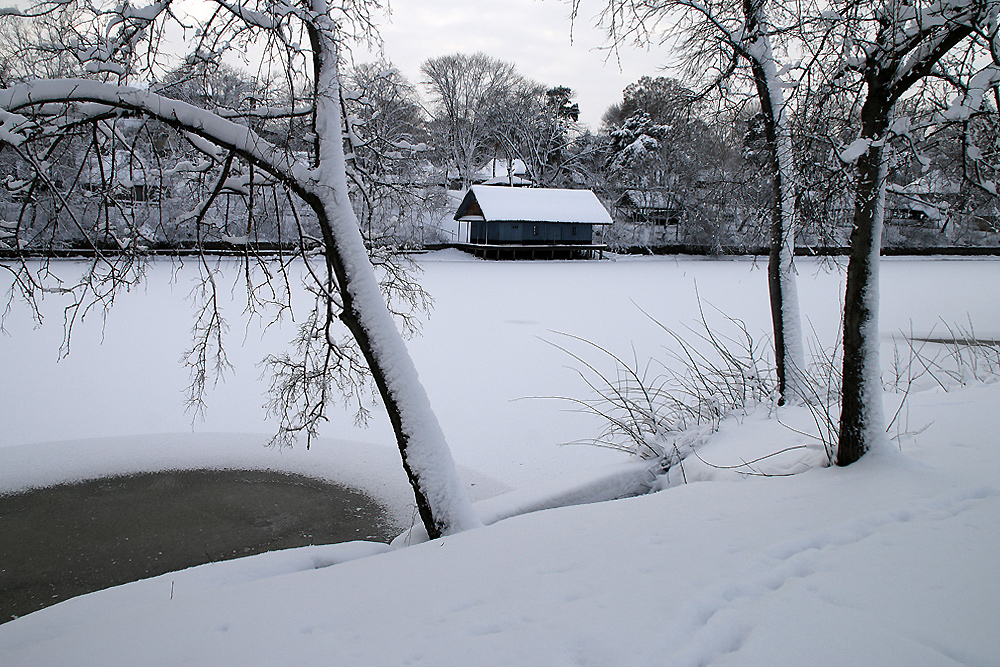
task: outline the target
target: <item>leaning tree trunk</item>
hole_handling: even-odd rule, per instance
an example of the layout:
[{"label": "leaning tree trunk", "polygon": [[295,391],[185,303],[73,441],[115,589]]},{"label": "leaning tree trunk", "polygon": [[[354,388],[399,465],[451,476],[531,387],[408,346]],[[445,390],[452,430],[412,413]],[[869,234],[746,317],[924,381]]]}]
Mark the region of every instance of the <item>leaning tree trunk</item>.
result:
[{"label": "leaning tree trunk", "polygon": [[316,127],[318,164],[309,199],[318,216],[324,239],[326,263],[342,304],[341,318],[353,335],[366,359],[393,427],[404,468],[414,492],[417,509],[429,536],[434,538],[480,525],[459,478],[443,433],[400,334],[386,305],[373,269],[349,197],[346,177],[337,44],[328,30],[311,30],[316,66]]},{"label": "leaning tree trunk", "polygon": [[842,400],[839,437],[836,464],[842,466],[855,462],[885,436],[879,346],[879,263],[884,212],[887,170],[884,145],[873,140],[884,137],[889,124],[892,106],[870,101],[878,99],[877,82],[870,82],[869,101],[862,109],[862,137],[873,142],[858,160],[854,226],[851,237],[844,310]]}]

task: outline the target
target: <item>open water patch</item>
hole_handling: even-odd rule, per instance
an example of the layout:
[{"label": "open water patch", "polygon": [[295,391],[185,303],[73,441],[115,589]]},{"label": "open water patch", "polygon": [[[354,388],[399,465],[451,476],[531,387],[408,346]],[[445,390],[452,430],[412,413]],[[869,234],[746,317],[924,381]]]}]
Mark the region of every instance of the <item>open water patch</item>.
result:
[{"label": "open water patch", "polygon": [[206,563],[288,548],[359,540],[388,541],[399,533],[399,526],[375,500],[356,490],[305,476],[264,470],[198,470],[152,472],[102,478],[0,496],[0,624],[78,595]]}]

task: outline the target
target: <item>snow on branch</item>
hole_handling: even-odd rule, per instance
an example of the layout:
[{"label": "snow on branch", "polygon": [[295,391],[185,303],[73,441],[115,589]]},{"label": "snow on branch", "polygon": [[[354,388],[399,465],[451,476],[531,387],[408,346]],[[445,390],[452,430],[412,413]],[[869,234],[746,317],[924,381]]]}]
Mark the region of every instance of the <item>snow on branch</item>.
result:
[{"label": "snow on branch", "polygon": [[964,95],[959,95],[941,115],[941,121],[962,121],[967,120],[975,113],[981,109],[986,92],[1000,83],[1000,68],[995,65],[989,65],[973,76]]},{"label": "snow on branch", "polygon": [[252,10],[242,4],[225,2],[224,0],[220,0],[219,4],[249,26],[256,27],[266,30],[273,30],[277,25],[274,19],[266,14]]},{"label": "snow on branch", "polygon": [[26,117],[0,109],[0,142],[6,143],[17,147],[27,139],[21,132],[33,123]]},{"label": "snow on branch", "polygon": [[220,163],[226,158],[227,152],[215,144],[190,131],[186,131],[182,134],[194,148],[210,158],[213,162]]},{"label": "snow on branch", "polygon": [[[197,147],[213,158],[217,157],[219,148],[235,152],[281,180],[299,184],[308,179],[308,170],[305,164],[296,162],[293,157],[256,134],[252,129],[221,117],[217,114],[198,107],[144,90],[79,79],[43,80],[0,90],[0,109],[13,119],[17,111],[40,106],[78,102],[89,102],[134,111],[158,120],[204,140]],[[80,108],[74,108],[72,112],[80,113]]]},{"label": "snow on branch", "polygon": [[131,19],[148,22],[152,21],[170,5],[169,0],[160,0],[162,1],[152,3],[143,7],[124,6],[121,11],[122,20],[126,20]]},{"label": "snow on branch", "polygon": [[148,27],[165,11],[169,8],[170,0],[159,0],[143,7],[117,6],[110,11],[98,13],[109,16],[108,22],[103,30],[104,36],[98,39],[95,45],[80,50],[77,55],[83,64],[86,71],[92,73],[109,73],[123,77],[126,73],[125,67],[118,61],[132,51],[145,35]]},{"label": "snow on branch", "polygon": [[849,165],[854,163],[869,150],[873,142],[871,138],[860,137],[842,149],[838,155],[839,159],[844,163]]},{"label": "snow on branch", "polygon": [[[927,75],[931,66],[939,61],[941,57],[973,32],[977,24],[984,20],[984,8],[978,2],[958,1],[934,2],[918,11],[916,7],[896,8],[897,14],[891,24],[895,31],[885,37],[878,52],[872,54],[873,65],[888,66],[900,61],[890,84],[894,91],[894,97],[899,97],[917,80]],[[987,1],[987,6],[995,3]]]},{"label": "snow on branch", "polygon": [[215,112],[221,117],[226,118],[280,119],[306,116],[312,113],[313,108],[311,104],[294,107],[289,106],[275,107],[261,106],[248,110],[220,109]]}]

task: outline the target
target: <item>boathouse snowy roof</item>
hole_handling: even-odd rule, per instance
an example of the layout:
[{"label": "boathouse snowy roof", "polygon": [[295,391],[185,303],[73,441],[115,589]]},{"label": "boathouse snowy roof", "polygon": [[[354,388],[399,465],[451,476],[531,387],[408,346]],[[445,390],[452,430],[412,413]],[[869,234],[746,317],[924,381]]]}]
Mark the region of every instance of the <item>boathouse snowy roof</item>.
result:
[{"label": "boathouse snowy roof", "polygon": [[469,189],[455,215],[456,220],[480,219],[491,221],[545,222],[595,224],[602,225],[611,224],[612,220],[607,210],[593,192],[588,190],[521,188],[475,185]]}]

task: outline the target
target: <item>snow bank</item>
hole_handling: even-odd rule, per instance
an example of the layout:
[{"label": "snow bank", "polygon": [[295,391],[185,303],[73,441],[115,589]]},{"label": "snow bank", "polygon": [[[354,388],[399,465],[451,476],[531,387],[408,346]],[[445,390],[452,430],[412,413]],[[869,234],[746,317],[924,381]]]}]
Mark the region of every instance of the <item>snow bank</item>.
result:
[{"label": "snow bank", "polygon": [[[399,454],[394,448],[370,443],[318,439],[310,450],[300,447],[279,450],[267,447],[268,436],[259,434],[235,434],[190,433],[126,436],[0,447],[0,493],[10,493],[32,488],[97,478],[104,476],[177,469],[257,469],[299,474],[358,489],[384,505],[399,529],[409,527],[414,515],[413,495],[399,462]],[[462,470],[472,499],[480,499],[509,490],[506,486],[487,476],[471,470]]]},{"label": "snow bank", "polygon": [[[989,664],[1000,650],[995,620],[1000,612],[1000,580],[995,567],[995,536],[1000,532],[1000,447],[994,435],[1000,427],[1000,385],[947,394],[914,395],[913,410],[934,424],[895,456],[870,456],[848,469],[821,469],[790,477],[750,477],[738,483],[692,483],[649,496],[527,514],[461,535],[316,570],[306,554],[280,553],[272,566],[229,574],[218,564],[87,595],[0,626],[0,657],[7,666],[71,662],[78,665],[141,664],[403,664],[455,666],[504,664],[605,665]],[[747,439],[759,443],[767,437],[761,429]]]}]

